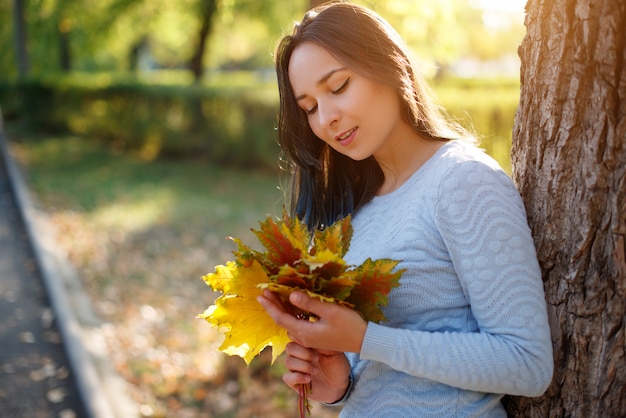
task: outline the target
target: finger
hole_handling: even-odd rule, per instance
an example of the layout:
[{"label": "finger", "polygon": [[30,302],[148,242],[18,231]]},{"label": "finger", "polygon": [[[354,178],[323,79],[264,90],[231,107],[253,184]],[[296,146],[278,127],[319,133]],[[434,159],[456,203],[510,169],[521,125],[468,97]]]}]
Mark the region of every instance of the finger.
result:
[{"label": "finger", "polygon": [[322,356],[333,356],[342,354],[344,353],[340,351],[328,350],[316,350],[319,355]]},{"label": "finger", "polygon": [[273,292],[266,290],[264,290],[261,295],[257,297],[257,300],[265,307],[271,304],[280,309],[284,311],[284,306],[278,296]]},{"label": "finger", "polygon": [[271,301],[276,304],[282,306],[282,302],[279,296],[274,292],[270,291],[266,289],[262,292],[263,296]]},{"label": "finger", "polygon": [[316,364],[309,361],[306,361],[295,357],[287,356],[284,362],[285,365],[289,371],[294,372],[302,373],[310,375],[314,375],[318,373],[319,369]]},{"label": "finger", "polygon": [[284,307],[279,298],[272,292],[265,290],[261,295],[257,297],[257,301],[261,304],[268,313],[273,312],[285,312]]},{"label": "finger", "polygon": [[290,294],[289,299],[292,304],[298,308],[304,311],[309,312],[313,314],[318,317],[322,317],[328,308],[334,306],[333,304],[327,303],[311,297],[301,292],[295,291]]},{"label": "finger", "polygon": [[312,378],[309,374],[296,372],[291,372],[283,375],[283,380],[285,384],[286,384],[294,390],[299,391],[298,385],[303,384],[307,384],[311,383]]},{"label": "finger", "polygon": [[305,361],[312,362],[319,361],[319,355],[316,350],[309,349],[295,342],[291,342],[287,344],[285,351],[287,355],[293,357],[301,359]]},{"label": "finger", "polygon": [[280,300],[272,299],[264,294],[261,296],[257,297],[257,301],[262,305],[265,310],[276,323],[278,325],[288,330],[289,331],[295,329],[300,321],[288,312],[286,312]]}]

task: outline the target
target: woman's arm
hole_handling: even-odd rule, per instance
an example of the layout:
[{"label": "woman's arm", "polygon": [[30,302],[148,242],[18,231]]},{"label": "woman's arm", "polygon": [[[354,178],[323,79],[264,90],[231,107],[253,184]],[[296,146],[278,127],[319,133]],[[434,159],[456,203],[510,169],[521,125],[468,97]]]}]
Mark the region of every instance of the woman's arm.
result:
[{"label": "woman's arm", "polygon": [[488,165],[472,161],[457,165],[445,175],[439,189],[439,195],[435,213],[437,227],[445,243],[466,298],[470,302],[471,313],[478,326],[478,332],[431,332],[396,329],[369,323],[359,358],[383,362],[397,370],[457,387],[477,391],[528,396],[537,396],[544,392],[551,380],[553,369],[552,348],[543,285],[534,246],[521,199],[512,182],[504,172]]}]

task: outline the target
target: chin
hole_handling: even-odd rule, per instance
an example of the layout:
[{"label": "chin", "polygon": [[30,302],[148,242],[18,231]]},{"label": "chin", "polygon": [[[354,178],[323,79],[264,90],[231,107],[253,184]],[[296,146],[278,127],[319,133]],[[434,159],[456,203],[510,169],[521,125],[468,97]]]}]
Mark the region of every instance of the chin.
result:
[{"label": "chin", "polygon": [[370,157],[372,155],[370,154],[364,155],[360,153],[354,152],[350,152],[349,150],[343,149],[344,150],[334,149],[338,152],[351,159],[355,161],[362,161]]},{"label": "chin", "polygon": [[348,157],[356,161],[362,161],[367,159],[373,155],[371,154],[365,154],[367,155],[359,154],[346,154]]}]

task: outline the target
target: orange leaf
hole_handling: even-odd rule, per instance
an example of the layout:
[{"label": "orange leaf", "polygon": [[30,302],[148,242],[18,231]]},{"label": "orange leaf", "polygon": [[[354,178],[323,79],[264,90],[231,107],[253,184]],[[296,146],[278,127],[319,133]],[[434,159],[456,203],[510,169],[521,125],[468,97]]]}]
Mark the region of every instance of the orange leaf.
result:
[{"label": "orange leaf", "polygon": [[294,236],[289,228],[289,226],[282,222],[277,224],[270,216],[265,221],[260,223],[261,228],[259,231],[253,230],[259,240],[266,249],[265,256],[269,262],[277,266],[287,264],[292,265],[301,258],[304,253],[306,253],[308,243],[299,242],[300,235]]},{"label": "orange leaf", "polygon": [[320,231],[316,231],[314,235],[315,251],[329,250],[341,258],[343,258],[348,250],[353,231],[351,224],[351,216],[347,215],[344,219],[340,220]]},{"label": "orange leaf", "polygon": [[392,272],[399,262],[399,261],[384,259],[374,261],[368,259],[356,269],[349,272],[352,277],[359,283],[353,288],[351,294],[346,300],[354,305],[356,310],[360,312],[367,321],[380,322],[386,320],[381,308],[387,305],[388,301],[388,295],[393,288],[398,286],[400,277],[404,270]]}]

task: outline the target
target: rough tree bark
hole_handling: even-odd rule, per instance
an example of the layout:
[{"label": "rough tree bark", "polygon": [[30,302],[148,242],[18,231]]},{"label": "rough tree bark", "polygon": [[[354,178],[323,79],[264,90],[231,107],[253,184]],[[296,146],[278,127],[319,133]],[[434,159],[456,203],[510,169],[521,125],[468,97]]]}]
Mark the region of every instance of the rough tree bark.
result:
[{"label": "rough tree bark", "polygon": [[555,358],[555,373],[552,385],[543,397],[533,399],[507,398],[505,402],[511,417],[626,417],[626,31],[626,3],[622,0],[529,0],[526,9],[527,34],[519,50],[521,61],[521,97],[514,128],[512,156],[513,176],[525,201],[530,224],[534,235],[546,290]]}]

